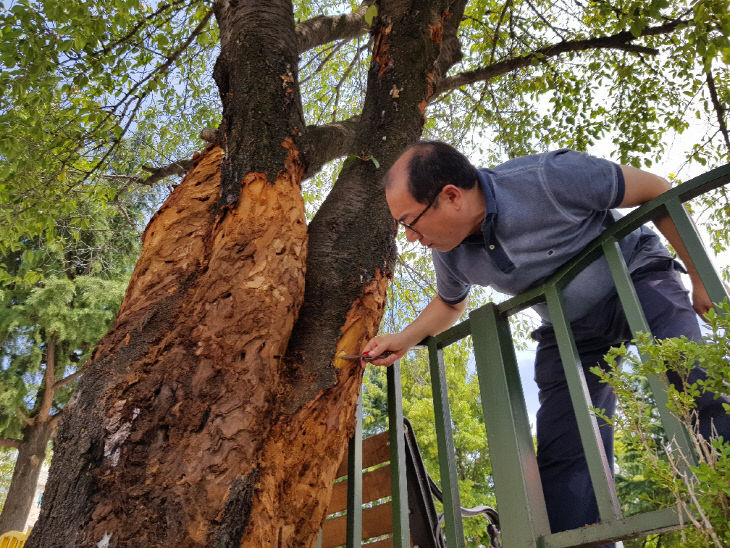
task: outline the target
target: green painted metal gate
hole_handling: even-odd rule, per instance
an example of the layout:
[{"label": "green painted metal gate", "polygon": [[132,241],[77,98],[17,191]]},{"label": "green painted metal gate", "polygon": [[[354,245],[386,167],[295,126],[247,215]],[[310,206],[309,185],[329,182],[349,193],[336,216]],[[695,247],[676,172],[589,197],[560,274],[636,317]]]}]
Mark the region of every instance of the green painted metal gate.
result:
[{"label": "green painted metal gate", "polygon": [[[730,182],[729,164],[674,188],[640,207],[614,224],[542,285],[497,305],[491,303],[471,312],[468,319],[437,336],[427,339],[435,416],[447,543],[450,548],[464,547],[464,540],[443,354],[444,348],[468,335],[472,337],[504,548],[550,548],[584,546],[645,535],[679,527],[680,519],[674,507],[623,518],[614,488],[613,477],[604,452],[572,333],[563,308],[560,292],[580,271],[602,255],[606,257],[632,332],[650,332],[618,245],[619,240],[644,223],[667,214],[671,216],[713,302],[721,302],[727,297],[722,283],[711,263],[682,203]],[[601,523],[555,534],[550,533],[530,427],[509,326],[509,316],[540,302],[546,302],[552,319],[601,517]],[[409,546],[407,510],[401,453],[403,440],[398,428],[391,436],[392,462],[402,464],[393,468],[393,520],[397,531],[393,539],[394,547]],[[693,454],[686,431],[675,417],[667,411],[663,379],[649,379],[668,438],[673,437],[687,455]],[[396,365],[387,372],[390,424],[402,425],[400,375]],[[357,482],[355,477],[348,515],[348,547],[360,546]],[[350,446],[350,473],[357,476],[361,429],[360,424]]]}]

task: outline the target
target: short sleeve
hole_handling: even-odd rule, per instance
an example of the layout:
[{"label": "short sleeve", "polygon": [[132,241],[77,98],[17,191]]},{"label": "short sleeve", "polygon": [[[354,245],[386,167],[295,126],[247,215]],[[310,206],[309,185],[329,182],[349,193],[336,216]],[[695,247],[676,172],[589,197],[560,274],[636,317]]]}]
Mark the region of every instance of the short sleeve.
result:
[{"label": "short sleeve", "polygon": [[619,165],[610,161],[572,150],[564,149],[546,155],[542,170],[543,182],[551,196],[555,199],[556,205],[570,216],[582,217],[585,211],[603,211],[617,207],[623,200],[625,189],[623,174]]},{"label": "short sleeve", "polygon": [[470,290],[471,284],[459,278],[454,271],[448,264],[448,254],[433,250],[432,253],[432,259],[436,275],[437,285],[437,294],[446,304],[453,305],[462,302],[468,295]]}]

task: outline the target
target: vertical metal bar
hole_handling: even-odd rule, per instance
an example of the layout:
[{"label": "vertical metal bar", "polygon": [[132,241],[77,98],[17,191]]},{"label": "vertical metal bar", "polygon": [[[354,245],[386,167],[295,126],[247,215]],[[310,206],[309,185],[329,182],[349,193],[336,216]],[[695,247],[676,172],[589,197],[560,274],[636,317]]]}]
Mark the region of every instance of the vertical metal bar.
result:
[{"label": "vertical metal bar", "polygon": [[430,371],[435,418],[435,423],[439,457],[441,488],[443,492],[443,500],[446,538],[449,548],[461,548],[465,547],[462,519],[460,509],[460,498],[457,478],[454,446],[443,355],[443,351],[437,347],[436,341],[432,337],[428,342]]},{"label": "vertical metal bar", "polygon": [[360,548],[362,543],[362,389],[358,398],[356,413],[356,424],[355,431],[348,445],[348,461],[347,514],[346,520],[347,528],[347,548]]},{"label": "vertical metal bar", "polygon": [[482,403],[504,546],[536,547],[540,545],[539,538],[549,534],[550,530],[528,417],[515,354],[507,318],[500,317],[494,304],[488,304],[474,311],[469,315]]},{"label": "vertical metal bar", "polygon": [[572,330],[566,316],[559,290],[553,283],[545,287],[545,294],[571,399],[601,519],[604,523],[622,518],[620,507],[615,490],[613,475],[607,459],[595,415],[578,351],[573,337]]},{"label": "vertical metal bar", "polygon": [[316,545],[316,548],[322,548],[323,544],[322,543],[323,541],[322,536],[322,530],[320,527],[320,529]]},{"label": "vertical metal bar", "polygon": [[404,422],[402,406],[401,376],[399,361],[396,361],[391,367],[387,368],[387,382],[389,426],[389,437],[393,526],[393,548],[410,548],[410,542],[408,496],[406,466],[404,432]]},{"label": "vertical metal bar", "polygon": [[667,202],[666,207],[688,252],[693,263],[713,303],[718,303],[727,298],[727,293],[709,258],[693,223],[683,205],[676,199]]},{"label": "vertical metal bar", "polygon": [[[651,335],[651,330],[642,309],[618,242],[613,237],[604,242],[602,246],[625,314],[634,338],[641,332]],[[696,457],[692,442],[686,429],[675,415],[671,413],[667,407],[668,400],[666,380],[654,375],[649,375],[648,381],[658,408],[663,426],[668,439],[674,440],[692,465],[697,465]],[[642,360],[648,359],[646,355],[641,355]]]}]

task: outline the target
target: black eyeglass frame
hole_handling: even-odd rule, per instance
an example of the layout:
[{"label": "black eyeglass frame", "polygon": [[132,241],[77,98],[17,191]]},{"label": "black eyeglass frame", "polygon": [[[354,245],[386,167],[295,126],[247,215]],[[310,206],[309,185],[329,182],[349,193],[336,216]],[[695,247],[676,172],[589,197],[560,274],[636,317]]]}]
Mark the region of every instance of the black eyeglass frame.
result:
[{"label": "black eyeglass frame", "polygon": [[406,222],[402,220],[397,220],[398,224],[404,227],[405,229],[410,230],[417,234],[419,237],[423,237],[422,233],[413,227],[420,219],[432,206],[436,201],[441,192],[444,188],[440,189],[428,203],[424,209],[410,222]]}]

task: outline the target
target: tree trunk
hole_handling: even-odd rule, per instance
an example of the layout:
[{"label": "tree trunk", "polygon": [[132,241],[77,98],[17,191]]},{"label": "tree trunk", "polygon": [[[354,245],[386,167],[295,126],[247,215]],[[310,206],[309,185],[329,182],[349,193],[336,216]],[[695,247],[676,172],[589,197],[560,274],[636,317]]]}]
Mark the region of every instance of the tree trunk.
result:
[{"label": "tree trunk", "polygon": [[[114,327],[101,342],[62,420],[40,517],[27,546],[314,546],[328,504],[334,476],[352,430],[362,371],[359,363],[336,359],[339,352],[354,353],[376,332],[383,313],[388,275],[393,265],[395,224],[388,212],[378,180],[405,146],[420,136],[439,49],[445,7],[414,0],[414,7],[381,2],[358,148],[363,159],[347,166],[306,234],[300,182],[307,166],[295,143],[304,130],[298,94],[293,19],[289,2],[238,3],[232,0],[215,2],[222,50],[214,72],[224,106],[220,148],[212,146],[194,160],[194,167],[146,227],[142,252]],[[305,259],[308,240],[311,245],[304,296]],[[381,162],[379,171],[369,157]]]},{"label": "tree trunk", "polygon": [[46,454],[46,450],[53,431],[50,421],[42,422],[38,421],[27,425],[23,431],[23,441],[18,448],[18,453],[9,489],[3,509],[0,515],[0,533],[12,530],[23,531],[32,505],[39,476]]}]

